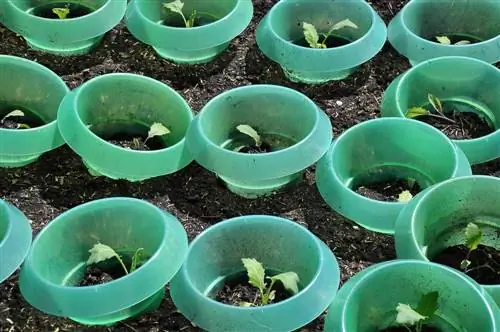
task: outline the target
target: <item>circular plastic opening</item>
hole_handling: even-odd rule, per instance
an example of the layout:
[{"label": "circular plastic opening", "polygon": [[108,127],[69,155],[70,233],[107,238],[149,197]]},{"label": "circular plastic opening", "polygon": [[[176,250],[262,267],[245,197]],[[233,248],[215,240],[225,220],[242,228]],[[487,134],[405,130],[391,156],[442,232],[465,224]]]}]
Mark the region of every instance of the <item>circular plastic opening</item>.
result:
[{"label": "circular plastic opening", "polygon": [[29,14],[35,18],[43,20],[60,20],[60,17],[52,10],[55,8],[57,9],[68,10],[65,14],[65,20],[72,19],[70,20],[78,19],[102,8],[109,0],[85,0],[77,1],[71,0],[67,1],[61,0],[9,0],[16,8]]}]

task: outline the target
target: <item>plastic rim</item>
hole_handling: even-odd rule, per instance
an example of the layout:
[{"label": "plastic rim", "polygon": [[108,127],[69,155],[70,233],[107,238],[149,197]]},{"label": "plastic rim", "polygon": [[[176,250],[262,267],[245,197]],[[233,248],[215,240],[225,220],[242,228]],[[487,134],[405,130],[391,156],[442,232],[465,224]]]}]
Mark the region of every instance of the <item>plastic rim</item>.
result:
[{"label": "plastic rim", "polygon": [[[31,305],[46,313],[59,316],[80,317],[96,317],[114,313],[128,308],[146,299],[155,293],[167,283],[176,273],[184,260],[187,249],[187,235],[181,224],[174,216],[161,210],[148,202],[132,198],[117,197],[97,200],[80,205],[65,212],[49,223],[36,237],[22,268],[20,276],[20,289],[23,296]],[[136,210],[135,214],[142,213],[157,217],[148,219],[148,223],[154,224],[157,229],[161,229],[162,234],[154,235],[162,238],[161,243],[145,264],[132,273],[102,285],[79,287],[67,286],[63,284],[66,277],[75,267],[67,267],[65,262],[61,262],[57,252],[47,256],[46,248],[40,247],[40,243],[46,243],[64,250],[60,243],[45,240],[52,236],[61,236],[61,229],[66,229],[77,220],[108,211],[115,214],[118,209],[122,211],[129,211]],[[50,272],[37,269],[38,259],[51,258],[52,269],[59,269],[63,275],[50,276],[61,281],[54,282],[43,276]],[[78,237],[80,233],[73,233],[72,237],[67,232],[63,239],[58,237],[58,241],[71,241],[73,236]],[[82,263],[87,258],[82,257]]]},{"label": "plastic rim", "polygon": [[[273,85],[251,85],[232,89],[216,96],[206,104],[193,121],[187,133],[187,144],[195,160],[206,168],[228,178],[249,181],[256,181],[282,177],[299,172],[317,161],[327,150],[332,138],[331,124],[326,114],[322,111],[306,96],[292,89]],[[207,137],[204,118],[218,111],[220,105],[229,105],[234,100],[249,100],[255,97],[255,103],[258,103],[258,98],[263,95],[272,96],[278,100],[297,100],[297,106],[304,110],[301,116],[314,119],[312,129],[302,140],[287,148],[275,152],[260,154],[242,154],[221,147]],[[304,123],[297,123],[298,126]]]}]

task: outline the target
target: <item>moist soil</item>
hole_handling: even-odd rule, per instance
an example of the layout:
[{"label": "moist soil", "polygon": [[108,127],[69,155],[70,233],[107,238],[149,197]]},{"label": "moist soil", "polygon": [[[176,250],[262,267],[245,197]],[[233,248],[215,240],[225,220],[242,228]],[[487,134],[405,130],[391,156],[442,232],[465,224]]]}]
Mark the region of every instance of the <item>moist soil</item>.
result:
[{"label": "moist soil", "polygon": [[406,180],[396,179],[398,180],[390,181],[377,182],[361,186],[356,189],[355,192],[368,198],[376,200],[390,202],[394,202],[398,201],[399,194],[406,190],[410,192],[414,196],[418,194],[422,190],[420,186],[415,182],[411,188]]},{"label": "moist soil", "polygon": [[124,134],[119,135],[114,135],[113,137],[106,139],[109,143],[125,148],[140,151],[150,151],[159,150],[165,148],[163,142],[157,137],[153,137],[149,139],[145,142],[145,138],[136,136],[132,136]]},{"label": "moist soil", "polygon": [[[253,303],[257,305],[261,305],[261,300],[258,289],[252,286],[248,282],[248,278],[245,273],[243,275],[226,282],[221,290],[215,295],[214,299],[225,304],[240,306],[241,302]],[[278,303],[292,296],[289,294],[280,282],[276,282],[272,289],[276,291],[274,300],[270,301],[268,304]]]},{"label": "moist soil", "polygon": [[[345,38],[344,38],[337,36],[329,36],[326,41],[325,44],[327,48],[333,48],[347,45],[347,44],[351,43],[351,41]],[[296,45],[304,47],[310,47],[309,43],[307,42],[305,38],[302,38],[294,42]],[[321,43],[325,37],[319,39]]]},{"label": "moist soil", "polygon": [[419,120],[431,125],[440,130],[451,139],[461,140],[478,138],[489,134],[493,132],[492,128],[480,116],[475,113],[469,112],[454,112],[445,114],[448,118],[454,121],[454,123],[447,120],[429,116],[423,116],[416,118]]},{"label": "moist soil", "polygon": [[115,279],[111,274],[107,273],[96,266],[89,266],[87,268],[83,278],[78,285],[79,286],[91,286],[95,285],[104,284]]},{"label": "moist soil", "polygon": [[464,272],[470,277],[481,284],[488,285],[496,285],[500,284],[500,250],[487,246],[479,245],[477,249],[472,251],[467,259],[472,262],[471,263],[465,272],[460,267],[461,263],[467,256],[468,248],[464,245],[458,245],[456,246],[448,247],[432,259],[434,262],[449,266],[456,269]]},{"label": "moist soil", "polygon": [[[413,327],[397,326],[393,326],[395,327],[390,327],[380,330],[380,332],[408,332],[410,331],[417,332],[416,328],[412,326]],[[423,325],[421,331],[424,332],[441,332],[442,330],[431,326]]]},{"label": "moist soil", "polygon": [[[102,177],[92,177],[79,158],[67,145],[44,154],[37,162],[22,168],[0,168],[0,197],[18,207],[31,222],[34,237],[58,215],[80,204],[101,198],[123,196],[143,199],[176,216],[182,223],[190,240],[208,227],[222,220],[247,214],[266,214],[288,218],[306,227],[327,244],[337,257],[341,271],[341,283],[372,264],[396,258],[393,237],[364,230],[331,210],[321,197],[315,185],[314,166],[306,169],[304,181],[289,189],[261,199],[249,200],[233,195],[211,173],[195,163],[173,174],[140,182],[115,181]],[[158,57],[152,48],[140,42],[130,35],[123,22],[106,34],[101,44],[89,54],[76,57],[58,57],[29,49],[21,37],[0,25],[0,53],[17,56],[36,61],[58,73],[72,90],[94,77],[108,73],[125,72],[149,76],[170,86],[181,94],[196,113],[212,98],[232,88],[253,84],[274,84],[293,88],[305,94],[327,113],[332,123],[335,137],[357,123],[378,117],[383,92],[394,78],[409,68],[408,61],[400,55],[387,43],[378,55],[362,66],[347,79],[313,86],[293,83],[286,80],[279,66],[268,59],[260,52],[255,43],[255,27],[277,0],[254,0],[254,16],[248,28],[232,41],[227,51],[211,63],[191,66],[173,64]],[[30,306],[23,298],[19,290],[18,272],[0,284],[0,331],[13,332],[58,331],[153,331],[202,331],[178,313],[170,298],[167,284],[165,297],[159,309],[109,327],[85,327],[65,318],[47,315]],[[408,1],[404,0],[371,0],[371,4],[387,24]],[[475,174],[500,175],[500,160],[473,167]],[[318,318],[299,331],[322,331],[325,313]]]}]

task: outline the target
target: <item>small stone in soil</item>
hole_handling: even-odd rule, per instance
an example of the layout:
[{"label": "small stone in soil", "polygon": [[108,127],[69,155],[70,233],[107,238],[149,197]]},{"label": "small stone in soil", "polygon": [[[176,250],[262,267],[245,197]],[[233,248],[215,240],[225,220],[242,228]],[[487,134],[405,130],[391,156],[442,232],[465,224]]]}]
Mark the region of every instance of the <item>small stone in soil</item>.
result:
[{"label": "small stone in soil", "polygon": [[[390,327],[383,329],[379,330],[379,332],[410,332],[408,331],[416,332],[416,328],[413,326],[409,327],[401,326],[392,326],[394,327]],[[430,326],[426,325],[423,325],[421,331],[424,332],[442,332],[442,330],[435,327]]]},{"label": "small stone in soil", "polygon": [[389,181],[377,182],[361,186],[355,189],[355,192],[368,198],[381,201],[394,202],[398,201],[399,196],[403,191],[408,190],[414,196],[418,194],[422,190],[416,181],[410,189],[408,181],[398,179],[394,181]]},{"label": "small stone in soil", "polygon": [[114,280],[112,276],[95,266],[88,266],[85,274],[83,278],[77,286],[89,286],[103,284],[108,282]]},{"label": "small stone in soil", "polygon": [[[471,263],[467,269],[470,270],[466,274],[480,284],[489,285],[495,285],[500,284],[500,250],[484,245],[479,245],[477,249],[471,252],[468,259]],[[458,245],[456,246],[448,247],[442,251],[431,260],[434,262],[443,264],[463,272],[463,271],[460,267],[461,263],[466,257],[468,249],[465,245]]]}]

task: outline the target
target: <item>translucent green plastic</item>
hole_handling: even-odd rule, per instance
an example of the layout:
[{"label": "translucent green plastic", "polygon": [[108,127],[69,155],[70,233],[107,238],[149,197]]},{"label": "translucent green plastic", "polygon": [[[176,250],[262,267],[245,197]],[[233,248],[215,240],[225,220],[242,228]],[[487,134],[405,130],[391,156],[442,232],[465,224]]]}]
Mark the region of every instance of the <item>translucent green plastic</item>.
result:
[{"label": "translucent green plastic", "polygon": [[[185,100],[174,90],[161,82],[140,75],[119,73],[103,75],[90,80],[68,95],[59,107],[58,118],[60,132],[67,144],[80,156],[93,175],[102,175],[115,179],[126,179],[130,181],[138,181],[175,172],[193,161],[185,145],[185,134],[194,114]],[[162,138],[167,147],[163,149],[150,151],[140,151],[128,149],[109,143],[95,134],[106,135],[129,130],[131,125],[149,128],[156,121],[169,128],[170,133]]]},{"label": "translucent green plastic", "polygon": [[[475,175],[446,181],[433,187],[418,197],[402,211],[397,220],[395,236],[396,248],[398,257],[418,259],[426,261],[447,247],[464,243],[464,229],[469,222],[473,222],[482,228],[483,232],[481,243],[495,248],[500,249],[500,202],[500,178]],[[500,307],[500,285],[483,285],[484,289],[490,293]]]},{"label": "translucent green plastic", "polygon": [[0,199],[0,284],[13,273],[21,265],[25,258],[31,245],[32,237],[32,230],[28,220],[22,212],[15,207],[5,201]]},{"label": "translucent green plastic", "polygon": [[65,144],[57,128],[56,116],[59,104],[69,90],[62,79],[49,69],[32,61],[17,57],[4,55],[0,55],[0,119],[14,110],[20,108],[29,110],[46,123],[44,125],[29,129],[8,129],[0,128],[0,167],[21,167],[33,162],[42,154]]},{"label": "translucent green plastic", "polygon": [[[233,218],[219,223],[209,228],[199,235],[190,245],[187,258],[178,274],[172,279],[170,290],[173,301],[181,313],[203,330],[212,331],[293,331],[307,324],[321,314],[334,298],[339,285],[340,273],[336,258],[326,245],[305,228],[289,220],[272,216],[255,215]],[[245,271],[240,258],[254,258],[263,264],[264,268],[279,273],[292,271],[297,273],[300,279],[299,292],[284,301],[260,307],[243,307],[224,304],[211,298],[222,287],[225,278]]]},{"label": "translucent green plastic", "polygon": [[[388,38],[393,47],[401,54],[408,58],[412,65],[433,58],[445,56],[464,56],[479,59],[492,64],[500,61],[500,26],[497,21],[500,16],[500,2],[496,0],[444,0],[440,1],[418,0],[412,0],[393,18],[388,27]],[[464,45],[445,45],[428,40],[437,36],[448,36],[456,34],[467,38],[472,38],[480,42]]]},{"label": "translucent green plastic", "polygon": [[427,124],[414,120],[395,118],[383,118],[366,121],[350,128],[335,140],[329,150],[317,164],[316,175],[316,184],[323,198],[333,210],[367,229],[378,232],[392,234],[397,216],[406,203],[402,202],[384,202],[365,197],[355,192],[352,187],[379,181],[413,178],[423,189],[450,178],[472,174],[470,166],[464,154],[444,134]]},{"label": "translucent green plastic", "polygon": [[396,78],[385,91],[381,107],[382,116],[399,117],[404,117],[410,107],[428,105],[428,94],[430,93],[438,97],[441,101],[459,101],[470,105],[479,111],[488,121],[494,127],[495,131],[485,136],[474,139],[452,141],[462,149],[471,164],[481,163],[500,157],[500,101],[498,97],[500,93],[500,70],[494,66],[473,58],[461,57],[442,57],[422,62]]},{"label": "translucent green plastic", "polygon": [[160,56],[177,63],[194,64],[209,62],[226,49],[232,39],[241,33],[248,25],[253,15],[253,6],[251,0],[185,0],[183,11],[187,20],[195,9],[198,13],[207,13],[209,18],[216,16],[217,20],[208,24],[191,28],[167,26],[162,23],[171,19],[177,19],[181,16],[172,12],[163,7],[164,3],[172,2],[174,0],[134,0],[129,4],[125,19],[128,30],[139,40],[152,46]]},{"label": "translucent green plastic", "polygon": [[[345,78],[355,71],[358,66],[367,61],[380,51],[384,44],[387,36],[386,27],[382,20],[366,1],[362,0],[341,1],[321,0],[281,0],[271,9],[259,24],[256,33],[257,43],[262,52],[273,61],[280,64],[286,76],[292,81],[313,84],[317,84],[332,80],[340,80]],[[348,45],[323,49],[305,47],[294,44],[294,42],[304,37],[302,23],[307,22],[313,24],[319,33],[325,33],[335,24],[345,19],[349,19],[357,25],[359,29],[346,28],[334,31],[333,35],[351,41]]]},{"label": "translucent green plastic", "polygon": [[[23,296],[32,306],[48,314],[69,317],[78,322],[91,325],[108,325],[152,309],[160,304],[164,286],[176,273],[184,261],[187,250],[187,235],[179,221],[172,215],[163,211],[151,204],[137,199],[117,197],[93,201],[73,208],[62,214],[48,224],[36,237],[22,268],[20,276],[20,289]],[[144,248],[144,253],[151,258],[136,270],[120,278],[101,285],[80,287],[74,286],[84,274],[89,256],[88,251],[97,241],[118,250],[134,252],[139,248]]]},{"label": "translucent green plastic", "polygon": [[[271,85],[254,85],[232,89],[221,94],[210,100],[193,121],[187,133],[187,144],[195,160],[204,167],[216,173],[226,183],[231,191],[244,197],[253,198],[268,194],[294,181],[299,180],[303,170],[317,161],[326,151],[332,140],[332,128],[328,116],[321,110],[306,96],[292,89]],[[295,143],[286,148],[268,153],[252,154],[239,153],[225,147],[231,143],[232,135],[240,123],[249,125],[262,135],[275,135]]]},{"label": "translucent green plastic", "polygon": [[421,296],[429,292],[438,291],[438,303],[439,307],[434,317],[425,322],[445,332],[473,331],[490,332],[497,332],[500,328],[500,312],[489,295],[483,292],[481,288],[473,280],[450,268],[438,264],[413,260],[395,260],[374,265],[360,272],[345,283],[338,293],[328,310],[324,332],[372,332],[392,325],[395,321],[397,313],[395,309],[398,303],[408,304],[415,308],[420,300]]},{"label": "translucent green plastic", "polygon": [[[0,22],[8,28],[24,37],[29,45],[36,50],[63,56],[80,55],[90,52],[101,40],[104,34],[118,24],[125,14],[127,0],[71,0],[67,1],[53,0],[2,0],[0,6]],[[89,14],[77,18],[59,19],[50,19],[37,16],[32,14],[33,9],[37,6],[52,3],[76,3],[95,10]]]}]

